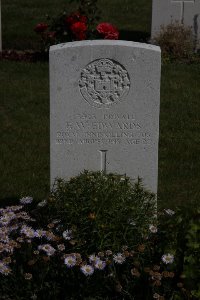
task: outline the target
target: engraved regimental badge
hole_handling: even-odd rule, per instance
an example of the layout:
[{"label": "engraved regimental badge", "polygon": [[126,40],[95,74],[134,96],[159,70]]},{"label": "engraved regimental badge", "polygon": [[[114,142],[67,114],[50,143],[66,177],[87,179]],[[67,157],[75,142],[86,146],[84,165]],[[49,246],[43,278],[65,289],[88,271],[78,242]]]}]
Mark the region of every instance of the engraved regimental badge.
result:
[{"label": "engraved regimental badge", "polygon": [[80,91],[84,99],[91,105],[98,108],[105,108],[117,103],[128,93],[130,86],[130,81],[128,73],[126,69],[121,65],[117,62],[109,59],[97,59],[89,64],[82,70],[81,74],[81,78],[79,81],[79,85]]}]

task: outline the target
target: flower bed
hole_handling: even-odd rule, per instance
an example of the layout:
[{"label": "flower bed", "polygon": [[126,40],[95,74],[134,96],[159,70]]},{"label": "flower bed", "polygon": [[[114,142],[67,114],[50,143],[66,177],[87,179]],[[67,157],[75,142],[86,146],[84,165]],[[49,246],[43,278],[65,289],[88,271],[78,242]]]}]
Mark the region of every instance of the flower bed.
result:
[{"label": "flower bed", "polygon": [[96,25],[98,18],[97,16],[91,16],[91,9],[87,8],[86,10],[87,5],[85,3],[85,6],[81,6],[79,10],[68,15],[65,11],[59,15],[53,18],[47,17],[47,23],[45,22],[40,23],[35,26],[34,30],[40,38],[41,44],[41,51],[48,52],[50,46],[53,45],[65,42],[78,41],[90,39],[110,39],[115,40],[119,38],[119,32],[117,28],[113,25],[107,22],[100,23]]},{"label": "flower bed", "polygon": [[[0,288],[3,299],[131,299],[198,299],[199,287],[197,274],[198,270],[193,269],[193,284],[188,275],[191,271],[190,266],[190,256],[192,248],[197,250],[198,239],[195,244],[195,249],[191,244],[191,234],[199,232],[200,226],[196,223],[196,231],[190,230],[195,223],[187,223],[187,215],[184,221],[180,213],[167,209],[160,213],[159,218],[155,217],[155,197],[152,193],[145,191],[140,182],[132,184],[129,178],[112,174],[104,175],[87,171],[69,181],[57,180],[49,198],[40,202],[34,201],[32,197],[23,197],[17,204],[0,208]],[[196,254],[196,264],[200,254]],[[188,235],[180,236],[184,231]],[[194,282],[197,284],[193,290]]]}]

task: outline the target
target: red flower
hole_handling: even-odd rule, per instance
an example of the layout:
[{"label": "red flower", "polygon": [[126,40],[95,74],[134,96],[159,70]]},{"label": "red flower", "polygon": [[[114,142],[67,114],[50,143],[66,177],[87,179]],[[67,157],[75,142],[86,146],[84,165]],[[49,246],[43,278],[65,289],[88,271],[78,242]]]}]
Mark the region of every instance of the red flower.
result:
[{"label": "red flower", "polygon": [[86,39],[86,37],[87,25],[85,23],[81,22],[75,22],[77,23],[73,23],[70,28],[72,32],[75,36],[77,40],[82,40]]},{"label": "red flower", "polygon": [[39,25],[38,23],[34,29],[35,32],[38,33],[42,33],[47,30],[48,26],[48,24],[44,23],[39,23]]},{"label": "red flower", "polygon": [[81,14],[78,12],[74,12],[76,13],[73,13],[69,16],[66,18],[66,23],[70,26],[75,23],[77,22],[86,23],[87,23],[87,17],[83,15],[79,15]]},{"label": "red flower", "polygon": [[109,23],[100,23],[96,28],[98,32],[102,35],[104,39],[112,39],[117,40],[119,37],[119,32],[117,28],[111,24]]}]

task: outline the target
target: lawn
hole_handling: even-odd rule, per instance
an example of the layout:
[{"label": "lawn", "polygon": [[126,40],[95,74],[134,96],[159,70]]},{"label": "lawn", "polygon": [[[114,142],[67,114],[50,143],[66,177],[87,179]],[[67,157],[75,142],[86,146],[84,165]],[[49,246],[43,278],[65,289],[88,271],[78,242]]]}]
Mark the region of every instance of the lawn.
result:
[{"label": "lawn", "polygon": [[[53,16],[61,12],[65,9],[68,14],[77,8],[77,4],[74,0],[70,5],[70,0],[57,0],[56,2],[52,0],[47,1],[47,0],[9,0],[5,1],[2,1],[2,19],[3,45],[4,49],[38,49],[38,38],[33,30],[36,24],[42,22],[46,22],[46,15]],[[102,12],[101,17],[101,21],[110,22],[119,27],[121,31],[121,38],[131,40],[135,38],[139,39],[141,37],[150,35],[151,17],[151,1],[147,0],[109,0],[111,1],[103,0],[98,0],[99,6]]]},{"label": "lawn", "polygon": [[[0,179],[1,192],[0,199],[6,198],[17,197],[23,194],[29,194],[39,198],[45,197],[49,189],[49,94],[48,63],[28,63],[3,61],[0,65],[0,96],[1,100],[0,111],[0,128],[1,142],[0,149],[2,173]],[[179,64],[163,66],[162,71],[160,127],[159,170],[159,205],[172,207],[183,202],[191,203],[198,200],[200,189],[199,182],[200,178],[199,141],[200,124],[199,120],[200,108],[199,102],[200,92],[198,85],[200,78],[200,65],[184,65]]]},{"label": "lawn", "polygon": [[[49,90],[48,63],[33,63],[0,61],[0,134],[1,138],[0,151],[0,166],[1,170],[0,183],[0,199],[20,197],[22,195],[29,195],[43,199],[48,194],[49,188]],[[162,65],[161,100],[160,123],[159,169],[158,202],[161,207],[174,207],[178,204],[190,204],[198,200],[200,192],[200,162],[199,158],[200,148],[200,123],[199,119],[200,111],[200,91],[199,87],[200,77],[200,65],[177,64]],[[65,0],[52,1],[36,0],[32,1],[20,0],[8,0],[2,2],[3,49],[38,49],[38,40],[33,28],[36,23],[45,21],[45,14],[54,14],[66,7],[70,12],[76,7],[76,3],[70,4]],[[139,39],[150,35],[151,15],[151,1],[143,0],[109,0],[99,0],[99,4],[102,9],[101,20],[111,22],[118,26],[122,33],[122,37],[132,40]]]}]

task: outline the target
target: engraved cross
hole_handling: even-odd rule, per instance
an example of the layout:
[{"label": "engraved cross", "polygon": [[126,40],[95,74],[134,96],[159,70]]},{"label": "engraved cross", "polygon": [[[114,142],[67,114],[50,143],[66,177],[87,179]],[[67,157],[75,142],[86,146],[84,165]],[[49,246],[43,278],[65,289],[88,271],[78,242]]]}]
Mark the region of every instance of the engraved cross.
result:
[{"label": "engraved cross", "polygon": [[101,157],[101,166],[100,164],[101,167],[100,168],[102,172],[106,174],[106,168],[107,160],[106,162],[107,156],[106,158],[107,154],[107,151],[109,150],[99,150]]},{"label": "engraved cross", "polygon": [[172,3],[179,3],[181,6],[181,22],[183,25],[184,21],[185,9],[185,3],[190,3],[195,4],[195,0],[171,0]]}]

